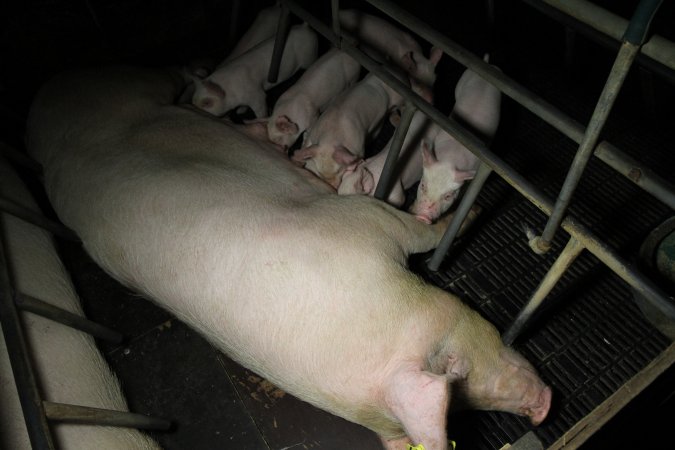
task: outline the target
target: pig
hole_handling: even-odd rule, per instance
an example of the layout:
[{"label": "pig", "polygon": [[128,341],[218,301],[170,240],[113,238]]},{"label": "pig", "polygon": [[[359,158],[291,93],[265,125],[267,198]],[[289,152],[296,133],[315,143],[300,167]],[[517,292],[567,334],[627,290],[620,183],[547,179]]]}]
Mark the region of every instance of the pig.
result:
[{"label": "pig", "polygon": [[[292,159],[300,164],[336,189],[339,187],[343,173],[347,170],[356,166],[364,156],[366,140],[377,128],[388,111],[401,105],[403,97],[372,73],[370,73],[361,81],[335,99],[307,132],[303,140],[302,148],[293,153]],[[405,75],[400,71],[393,69],[393,73],[401,79],[405,79]]]},{"label": "pig", "polygon": [[[419,220],[429,223],[435,220],[452,206],[464,182],[473,179],[480,161],[475,155],[446,132],[442,130],[435,137],[432,148],[427,144],[423,145],[423,172],[415,201],[410,208],[410,212],[416,215]],[[490,140],[495,133],[499,124],[500,114],[501,94],[498,89],[475,73],[467,69],[462,75],[455,88],[455,103],[452,115],[483,137]]]},{"label": "pig", "polygon": [[[390,183],[390,190],[386,200],[390,204],[401,208],[405,200],[405,190],[413,186],[422,176],[421,140],[433,139],[439,128],[432,123],[422,111],[416,111],[413,117],[400,152]],[[392,143],[393,137],[381,152],[359,164],[354,170],[345,172],[337,191],[341,195],[359,194],[374,195]]]},{"label": "pig", "polygon": [[237,58],[250,50],[257,45],[275,36],[281,10],[278,4],[272,6],[261,10],[257,15],[253,23],[240,39],[223,62],[227,62]]},{"label": "pig", "polygon": [[301,133],[313,125],[319,115],[334,98],[357,81],[361,68],[358,62],[345,53],[335,48],[327,52],[312,65],[300,78],[296,83],[281,95],[274,107],[272,115],[267,123],[269,139],[273,142],[287,148],[291,147],[296,141]]},{"label": "pig", "polygon": [[[509,411],[528,416],[535,425],[543,421],[550,407],[551,392],[526,359],[501,343],[497,329],[455,296],[426,282],[406,268],[409,254],[428,251],[437,245],[447,223],[424,224],[408,213],[367,196],[341,196],[263,141],[251,138],[225,122],[196,112],[194,107],[171,104],[183,79],[169,71],[119,67],[66,73],[43,86],[31,107],[27,126],[29,153],[44,166],[46,192],[60,219],[78,234],[93,259],[115,278],[175,314],[236,361],[287,392],[318,407],[375,431],[390,450],[409,442],[423,444],[427,450],[447,450],[446,413],[455,398],[472,407]],[[94,94],[102,101],[89,101]]]},{"label": "pig", "polygon": [[260,43],[247,52],[235,58],[224,62],[208,77],[195,80],[195,91],[191,101],[194,105],[216,116],[221,116],[237,106],[248,105],[257,117],[262,118],[268,115],[265,90],[288,79],[298,70],[308,68],[317,58],[318,39],[316,34],[306,23],[291,28],[284,49],[277,82],[273,83],[267,82],[267,77],[275,40],[271,38]]},{"label": "pig", "polygon": [[[28,312],[21,313],[26,338],[43,398],[50,401],[123,411],[129,411],[119,384],[95,345],[94,339],[89,335]],[[0,213],[0,232],[14,287],[17,292],[37,298],[68,311],[83,316],[82,309],[69,277],[58,256],[51,235],[42,229],[7,214]],[[136,429],[52,423],[50,427],[56,446],[65,449],[137,449],[142,450],[159,449],[158,444]],[[0,332],[0,403],[2,407],[2,419],[0,423],[0,448],[19,450],[31,448],[5,344],[4,335]],[[0,195],[39,213],[39,209],[18,176],[4,159],[0,157]]]},{"label": "pig", "polygon": [[436,78],[435,69],[443,54],[441,49],[432,46],[429,59],[425,57],[420,44],[409,34],[401,30],[385,20],[375,16],[351,9],[352,10],[340,10],[338,15],[341,28],[349,35],[356,38],[361,44],[362,49],[380,62],[384,62],[388,60],[410,74],[411,82],[414,91],[431,103],[433,100],[433,87]]}]

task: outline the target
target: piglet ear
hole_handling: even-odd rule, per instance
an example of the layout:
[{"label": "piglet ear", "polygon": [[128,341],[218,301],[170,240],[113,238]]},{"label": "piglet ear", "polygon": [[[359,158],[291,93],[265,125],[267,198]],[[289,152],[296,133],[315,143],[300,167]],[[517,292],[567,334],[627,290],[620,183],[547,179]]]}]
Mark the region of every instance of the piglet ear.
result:
[{"label": "piglet ear", "polygon": [[370,170],[365,166],[363,169],[361,181],[363,192],[367,194],[374,192],[375,188],[374,176]]},{"label": "piglet ear", "polygon": [[413,72],[416,70],[417,64],[414,58],[412,50],[403,56],[401,58],[401,65],[404,70],[409,73]]},{"label": "piglet ear", "polygon": [[431,48],[429,60],[435,66],[436,66],[442,57],[444,53],[443,54],[443,50],[437,47],[434,46]]},{"label": "piglet ear", "polygon": [[408,437],[416,444],[422,444],[426,448],[447,448],[446,423],[446,418],[450,397],[450,386],[447,377],[413,368],[406,368],[395,374],[385,391],[385,400],[392,412],[401,423]]},{"label": "piglet ear", "polygon": [[336,146],[332,156],[335,161],[342,166],[349,166],[358,162],[359,158],[353,154],[345,147],[341,145]]},{"label": "piglet ear", "polygon": [[476,174],[476,170],[459,170],[455,169],[454,172],[454,178],[456,182],[470,180],[474,178]]},{"label": "piglet ear", "polygon": [[277,128],[284,134],[296,134],[298,131],[298,125],[293,122],[286,115],[282,115],[277,118],[275,123]]},{"label": "piglet ear", "polygon": [[316,146],[311,146],[305,148],[299,149],[294,152],[292,158],[293,161],[303,162],[313,158],[316,156],[316,150],[317,150]]},{"label": "piglet ear", "polygon": [[423,168],[427,168],[434,164],[439,163],[434,152],[430,147],[426,139],[422,139],[422,144]]}]

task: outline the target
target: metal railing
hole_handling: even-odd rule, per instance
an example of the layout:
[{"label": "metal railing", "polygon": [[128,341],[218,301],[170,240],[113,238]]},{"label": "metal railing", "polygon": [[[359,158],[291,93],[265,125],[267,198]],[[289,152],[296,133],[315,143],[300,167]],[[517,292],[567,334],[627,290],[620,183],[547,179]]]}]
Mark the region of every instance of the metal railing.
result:
[{"label": "metal railing", "polygon": [[[475,179],[471,183],[429,264],[430,270],[437,270],[480,190],[492,170],[538,208],[550,217],[543,239],[530,239],[531,248],[538,252],[546,251],[553,235],[560,226],[571,235],[569,242],[514,323],[502,337],[509,346],[522,330],[539,304],[582,250],[587,249],[631,286],[664,315],[675,318],[675,306],[666,294],[583,225],[565,213],[591,154],[597,157],[671,208],[675,208],[675,188],[606,141],[597,143],[600,133],[624,78],[645,37],[649,22],[660,4],[660,0],[642,0],[625,36],[625,41],[589,126],[585,128],[575,120],[468,51],[408,12],[387,0],[363,0],[430,43],[495,86],[502,92],[580,145],[577,155],[562,190],[555,203],[497,156],[478,138],[424,100],[358,48],[358,43],[346,36],[341,35],[338,16],[339,0],[331,0],[332,25],[328,26],[293,0],[280,0],[282,11],[275,46],[282,49],[290,25],[289,14],[293,13],[337,47],[348,54],[403,96],[406,102],[403,115],[412,115],[417,108],[466,147],[482,161]],[[384,169],[379,182],[385,186],[397,157],[410,120],[402,120],[390,150],[390,160]],[[278,69],[278,59],[272,61],[269,78],[275,80]],[[378,193],[383,199],[386,192],[378,187]]]}]

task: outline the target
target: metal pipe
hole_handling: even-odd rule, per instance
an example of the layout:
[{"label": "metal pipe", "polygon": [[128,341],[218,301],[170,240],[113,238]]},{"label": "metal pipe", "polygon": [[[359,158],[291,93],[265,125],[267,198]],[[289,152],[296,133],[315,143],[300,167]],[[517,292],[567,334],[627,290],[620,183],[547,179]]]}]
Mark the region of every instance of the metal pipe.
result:
[{"label": "metal pipe", "polygon": [[340,8],[339,4],[339,0],[331,0],[331,11],[332,29],[335,34],[339,36],[341,33],[341,28],[339,20],[339,12]]},{"label": "metal pipe", "polygon": [[571,237],[565,247],[540,283],[528,302],[518,315],[507,331],[503,334],[502,339],[505,345],[510,346],[516,338],[526,326],[534,312],[538,309],[540,305],[572,263],[578,256],[584,248],[574,237]]},{"label": "metal pipe", "polygon": [[[9,275],[3,240],[0,238],[0,320],[10,362],[31,445],[35,449],[55,449],[54,444],[45,415],[37,382],[29,357],[29,352],[21,325],[21,321],[13,298],[14,294]],[[2,221],[0,221],[0,236],[4,234]]]},{"label": "metal pipe", "polygon": [[[441,33],[437,31],[399,7],[386,0],[365,0],[393,18],[403,25],[442,50],[448,55],[492,84],[505,94],[539,117],[578,144],[582,142],[584,135],[584,129],[582,125],[542,98],[523,87],[494,67],[486,63],[480,58],[470,53]],[[599,146],[611,146],[613,153],[623,158],[625,154],[604,140]],[[664,187],[669,184],[662,179],[655,176],[654,183]],[[671,188],[670,195],[674,194],[675,190]],[[656,196],[660,200],[665,202],[663,197]],[[427,113],[423,108],[416,104],[417,107]],[[480,154],[473,152],[478,156],[482,158]],[[649,193],[657,195],[654,191]]]},{"label": "metal pipe", "polygon": [[448,250],[452,244],[459,231],[461,226],[487,179],[492,171],[487,164],[481,163],[474,178],[469,185],[448,227],[428,264],[428,268],[433,271],[438,270]]},{"label": "metal pipe", "polygon": [[32,171],[38,174],[42,174],[42,167],[40,164],[24,153],[19,151],[3,142],[0,141],[0,154],[1,154],[11,161]]},{"label": "metal pipe", "polygon": [[639,48],[639,46],[625,42],[618,54],[591,118],[583,139],[579,147],[563,185],[558,195],[555,206],[540,238],[535,241],[538,248],[541,252],[546,252],[550,248],[550,244],[571,201],[573,195],[594,149],[611,110]]},{"label": "metal pipe", "polygon": [[115,331],[75,314],[33,297],[18,293],[15,298],[17,307],[21,310],[33,313],[65,325],[85,332],[93,336],[114,344],[119,344],[123,339],[123,335]]},{"label": "metal pipe", "polygon": [[[629,24],[629,21],[585,0],[539,0],[547,4],[585,24],[611,37],[617,41],[622,41]],[[675,71],[675,43],[655,34],[641,48],[641,53]],[[534,5],[540,1],[524,0],[528,4]],[[652,4],[643,6],[652,8],[659,6]]]},{"label": "metal pipe", "polygon": [[281,9],[276,34],[275,41],[268,74],[268,82],[273,83],[277,82],[281,60],[290,28],[291,23],[290,16],[290,12],[283,2],[279,5]]},{"label": "metal pipe", "polygon": [[43,402],[47,417],[51,421],[56,421],[66,423],[107,426],[136,428],[150,430],[168,430],[171,426],[171,422],[167,420],[125,411],[119,411],[45,401]]},{"label": "metal pipe", "polygon": [[49,231],[55,235],[74,242],[80,242],[79,237],[71,230],[63,225],[46,218],[42,215],[24,207],[7,198],[0,196],[0,211],[4,211],[34,225],[38,226]]},{"label": "metal pipe", "polygon": [[232,50],[236,44],[236,40],[239,22],[241,18],[240,16],[241,6],[241,0],[233,0],[230,14],[230,18],[228,30],[228,36],[227,40],[228,44],[228,52]]},{"label": "metal pipe", "polygon": [[416,110],[414,106],[406,102],[404,105],[400,122],[395,131],[392,139],[384,166],[374,194],[374,197],[380,200],[384,200],[390,192],[391,188],[391,179],[402,147],[411,122]]},{"label": "metal pipe", "polygon": [[[416,94],[377,63],[350,44],[348,40],[341,39],[332,32],[330,28],[314,17],[292,0],[282,0],[292,12],[306,22],[335,45],[339,46],[368,70],[374,73],[425,114],[472,152],[522,195],[543,212],[550,216],[554,203],[527,180],[491,152],[480,140],[457,124],[452,118],[446,116]],[[640,291],[653,306],[665,313],[670,313],[674,308],[669,302],[666,295],[643,276],[633,267],[624,262],[613,250],[602,243],[585,227],[570,217],[566,217],[562,222],[561,226],[628,283]],[[500,74],[498,70],[472,55],[477,65],[481,65],[483,73]],[[465,50],[460,48],[461,54],[468,54]],[[375,0],[365,0],[373,4]],[[484,79],[489,78],[480,74]],[[377,4],[383,1],[377,0]]]}]

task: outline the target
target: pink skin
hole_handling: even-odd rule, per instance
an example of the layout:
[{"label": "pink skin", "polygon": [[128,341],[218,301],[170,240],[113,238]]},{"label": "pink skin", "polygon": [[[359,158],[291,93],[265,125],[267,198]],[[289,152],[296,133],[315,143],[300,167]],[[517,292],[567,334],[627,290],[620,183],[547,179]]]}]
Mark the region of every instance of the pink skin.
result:
[{"label": "pink skin", "polygon": [[[478,158],[455,139],[444,131],[440,131],[435,137],[432,148],[429,144],[423,152],[423,172],[415,201],[409,211],[425,223],[431,223],[451,207],[457,198],[460,189],[465,182],[473,178],[480,162]],[[484,138],[491,139],[499,126],[501,95],[497,89],[472,71],[466,70],[458,82],[455,91],[456,102],[452,114]]]},{"label": "pink skin", "polygon": [[413,90],[428,101],[433,102],[432,88],[436,79],[435,68],[443,54],[442,50],[434,47],[431,51],[429,59],[425,57],[419,44],[412,36],[383,19],[351,9],[339,11],[339,18],[342,29],[362,43],[361,47],[375,59],[383,62],[388,59],[409,74],[412,82]]},{"label": "pink skin", "polygon": [[268,126],[269,139],[274,142],[287,148],[293,145],[301,133],[313,125],[318,118],[321,111],[338,95],[356,82],[360,73],[361,67],[353,58],[337,49],[332,49],[326,53],[307,69],[296,83],[281,95],[274,107]]},{"label": "pink skin", "polygon": [[[402,103],[402,97],[373,74],[369,75],[336,98],[307,132],[302,147],[294,153],[293,160],[304,163],[304,167],[337,188],[340,184],[342,176],[350,166],[355,166],[363,158],[366,140],[376,129],[389,111]],[[396,76],[405,79],[405,75],[395,71]]]},{"label": "pink skin", "polygon": [[[422,112],[417,111],[414,115],[402,146],[391,184],[391,189],[385,201],[399,208],[405,201],[405,191],[417,182],[422,175],[422,157],[421,144],[422,140],[433,139],[439,130]],[[373,196],[387,158],[392,141],[390,141],[381,152],[362,163],[345,172],[338,190],[339,195],[361,194]]]},{"label": "pink skin", "polygon": [[[405,212],[365,196],[339,196],[324,183],[292,163],[264,141],[262,122],[244,131],[187,107],[175,106],[174,99],[183,86],[166,72],[117,67],[69,73],[46,85],[37,96],[30,113],[27,130],[29,154],[44,166],[48,195],[60,219],[79,235],[92,258],[114,277],[154,301],[208,337],[220,350],[288,393],[329,412],[369,428],[387,441],[422,444],[429,450],[447,450],[447,411],[461,405],[483,409],[496,409],[528,415],[535,424],[542,421],[550,408],[550,391],[526,360],[504,346],[495,327],[455,296],[424,281],[405,265],[410,254],[426,252],[438,245],[450,217],[428,226]],[[64,130],[72,130],[69,140],[63,140]],[[77,126],[96,122],[97,127]]]},{"label": "pink skin", "polygon": [[287,39],[277,81],[271,84],[267,79],[268,71],[274,45],[274,38],[267,39],[236,58],[223,62],[213,73],[203,80],[196,80],[192,103],[199,108],[216,116],[221,116],[237,106],[248,105],[259,118],[267,117],[266,90],[290,78],[297,70],[308,67],[316,60],[318,42],[316,34],[306,25],[300,25],[292,28]]}]

